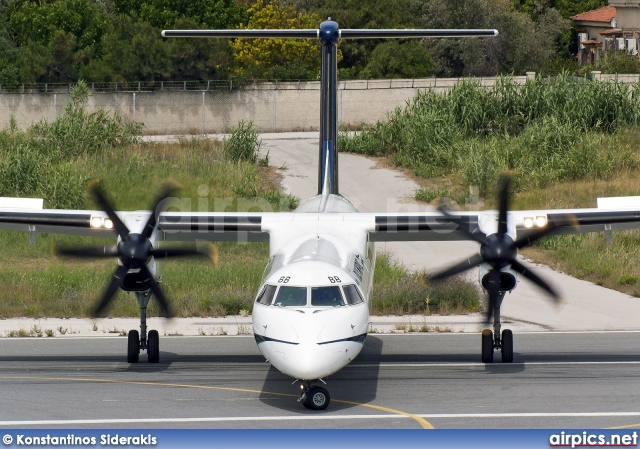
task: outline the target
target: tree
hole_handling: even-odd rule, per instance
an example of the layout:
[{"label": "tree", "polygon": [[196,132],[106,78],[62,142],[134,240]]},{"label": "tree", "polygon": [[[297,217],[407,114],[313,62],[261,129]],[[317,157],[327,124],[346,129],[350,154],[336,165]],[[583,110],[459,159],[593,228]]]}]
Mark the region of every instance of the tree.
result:
[{"label": "tree", "polygon": [[[232,52],[227,40],[190,39],[170,39],[161,37],[161,30],[144,21],[137,20],[131,16],[119,15],[114,21],[113,25],[104,38],[105,57],[91,61],[80,73],[81,77],[93,81],[128,81],[141,80],[145,81],[226,79],[228,74],[227,69],[232,63]],[[185,29],[197,28],[198,24],[188,19],[179,19],[176,23],[177,27]]]},{"label": "tree", "polygon": [[[518,11],[528,13],[534,22],[539,23],[541,18],[552,8],[557,11],[562,18],[567,19],[577,14],[588,11],[597,9],[607,5],[607,0],[512,0],[513,7]],[[558,57],[555,58],[558,65],[568,67],[574,65],[570,54],[574,54],[577,50],[577,34],[572,24],[570,28],[564,28],[562,33],[557,39],[557,47]]]},{"label": "tree", "polygon": [[430,50],[435,59],[439,76],[490,76],[502,73],[524,74],[525,71],[540,71],[556,53],[557,41],[564,31],[570,26],[567,20],[561,18],[555,9],[549,8],[541,14],[537,23],[533,22],[528,14],[512,10],[509,0],[461,0],[454,2],[443,2],[439,0],[428,0],[414,3],[415,12],[421,17],[421,26],[425,28],[496,28],[500,32],[499,36],[491,38],[459,39],[430,39]]},{"label": "tree", "polygon": [[81,67],[102,56],[102,38],[109,26],[109,20],[105,8],[92,0],[57,0],[49,1],[15,0],[6,4],[0,11],[7,22],[13,43],[20,50],[12,64],[19,75],[21,82],[65,82],[77,80]]},{"label": "tree", "polygon": [[20,79],[18,70],[14,62],[21,58],[21,50],[13,42],[10,35],[8,23],[0,17],[0,85],[7,86],[14,86],[19,83]]},{"label": "tree", "polygon": [[[418,18],[412,13],[411,6],[413,0],[368,0],[365,5],[361,0],[328,0],[319,2],[318,0],[309,2],[323,19],[330,17],[338,22],[341,28],[379,29],[384,28],[416,28],[419,24]],[[359,39],[357,40],[344,40],[340,43],[343,59],[340,64],[340,78],[360,78],[369,76],[371,70],[363,72],[369,63],[378,64],[371,60],[374,50],[379,44],[384,46],[379,52],[384,53],[389,41],[376,39]],[[401,72],[386,70],[387,76],[397,77],[404,76]],[[411,47],[413,51],[417,51],[417,47]],[[393,64],[398,68],[403,66]]]},{"label": "tree", "polygon": [[149,23],[156,28],[165,29],[175,28],[176,21],[187,19],[210,28],[235,28],[248,19],[246,7],[233,0],[190,0],[186,1],[176,0],[113,0],[113,7],[117,13],[130,16],[134,15]]},{"label": "tree", "polygon": [[554,8],[559,12],[562,17],[567,19],[576,14],[597,9],[608,5],[608,0],[512,0],[512,4],[515,9],[532,15],[533,20],[540,10],[545,10],[548,8]]},{"label": "tree", "polygon": [[418,78],[433,75],[435,67],[431,57],[424,46],[420,42],[413,40],[401,43],[396,40],[390,40],[376,46],[372,53],[368,64],[361,73],[362,77],[373,79],[378,78]]},{"label": "tree", "polygon": [[50,42],[56,29],[75,36],[75,49],[98,45],[102,36],[107,29],[109,20],[105,9],[92,0],[58,0],[47,2],[38,2],[26,0],[11,3],[8,9],[10,26],[16,40],[20,44],[30,40],[38,42],[46,45]]},{"label": "tree", "polygon": [[[320,67],[320,49],[319,44],[316,40],[300,39],[236,39],[231,45],[234,51],[235,73],[240,76],[255,78],[275,78],[274,73],[279,78],[289,79],[316,78]],[[250,17],[246,29],[265,29],[269,28],[298,29],[317,28],[321,21],[319,16],[314,13],[305,14],[298,12],[296,6],[283,6],[276,0],[264,6],[261,0],[257,0],[248,10]]]}]

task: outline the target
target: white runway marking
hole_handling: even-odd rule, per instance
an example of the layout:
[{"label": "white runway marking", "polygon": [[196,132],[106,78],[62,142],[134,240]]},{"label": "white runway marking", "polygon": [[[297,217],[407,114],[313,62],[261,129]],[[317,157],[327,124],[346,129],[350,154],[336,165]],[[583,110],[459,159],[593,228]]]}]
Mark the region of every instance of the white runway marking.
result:
[{"label": "white runway marking", "polygon": [[[357,420],[410,418],[409,416],[396,414],[374,415],[351,415],[338,414],[334,415],[323,415],[293,416],[289,415],[279,416],[233,417],[205,417],[183,418],[161,418],[133,419],[127,418],[117,419],[51,420],[7,421],[0,421],[0,427],[40,426],[59,425],[63,426],[86,425],[141,424],[155,423],[159,424],[182,423],[233,422],[276,421],[289,422],[293,421],[342,420],[348,419]],[[415,414],[422,418],[436,419],[441,418],[457,419],[478,418],[545,418],[568,417],[640,417],[640,412],[570,412],[564,413],[505,413],[451,414]]]},{"label": "white runway marking", "polygon": [[110,424],[124,424],[131,423],[135,424],[154,423],[187,423],[212,422],[281,421],[330,420],[359,419],[378,419],[401,418],[409,418],[409,416],[395,414],[377,415],[349,415],[337,414],[333,415],[283,416],[230,417],[205,417],[183,418],[163,418],[131,419],[127,418],[119,419],[70,420],[41,420],[19,421],[0,421],[0,427],[15,427],[31,425],[39,426],[56,425]]},{"label": "white runway marking", "polygon": [[576,362],[533,362],[495,363],[485,364],[480,362],[460,363],[392,363],[368,364],[359,364],[355,363],[347,366],[345,369],[352,368],[380,368],[411,367],[481,367],[502,366],[506,367],[515,366],[541,366],[574,365],[639,365],[640,361],[578,361]]},{"label": "white runway marking", "polygon": [[558,412],[556,413],[550,412],[541,413],[529,412],[523,413],[500,413],[456,414],[418,414],[416,415],[425,418],[533,418],[578,417],[635,417],[640,416],[640,412]]}]

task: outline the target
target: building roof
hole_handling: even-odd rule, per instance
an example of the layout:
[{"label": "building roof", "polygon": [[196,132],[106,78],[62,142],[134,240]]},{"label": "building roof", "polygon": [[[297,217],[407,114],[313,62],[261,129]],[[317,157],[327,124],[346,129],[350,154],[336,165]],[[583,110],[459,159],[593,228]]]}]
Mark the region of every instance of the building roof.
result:
[{"label": "building roof", "polygon": [[602,22],[610,23],[612,19],[616,17],[616,8],[611,6],[606,6],[601,8],[581,13],[570,17],[575,21]]},{"label": "building roof", "polygon": [[602,45],[602,42],[594,40],[588,40],[580,42],[582,45],[589,46],[594,45],[592,46]]},{"label": "building roof", "polygon": [[632,35],[635,33],[631,30],[613,29],[609,29],[599,32],[600,35],[608,36],[611,35]]}]

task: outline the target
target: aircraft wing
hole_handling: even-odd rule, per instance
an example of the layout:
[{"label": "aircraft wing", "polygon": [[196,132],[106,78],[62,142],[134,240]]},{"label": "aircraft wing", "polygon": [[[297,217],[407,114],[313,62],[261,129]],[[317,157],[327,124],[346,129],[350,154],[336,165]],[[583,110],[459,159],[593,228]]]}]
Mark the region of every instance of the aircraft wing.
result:
[{"label": "aircraft wing", "polygon": [[35,235],[41,232],[102,237],[116,237],[115,230],[103,227],[106,214],[100,211],[80,210],[35,209],[19,208],[0,208],[0,229],[7,230],[27,231]]},{"label": "aircraft wing", "polygon": [[[610,232],[615,230],[640,229],[640,200],[636,197],[628,197],[621,201],[623,205],[628,205],[630,201],[636,201],[635,206],[628,208],[608,208],[616,202],[605,201],[614,199],[599,199],[599,207],[590,209],[534,210],[510,211],[508,217],[519,238],[550,226],[554,227],[549,235],[595,232]],[[448,213],[457,221],[457,225],[441,213],[437,212],[394,214],[375,214],[375,230],[369,234],[372,241],[435,241],[468,240],[466,232],[473,234],[482,231],[486,234],[491,233],[492,223],[497,225],[498,211],[462,212],[452,211]]]},{"label": "aircraft wing", "polygon": [[[335,224],[341,220],[362,222],[369,231],[369,239],[375,242],[398,241],[448,241],[469,239],[465,231],[473,234],[482,230],[486,233],[498,219],[497,211],[449,212],[458,224],[438,211],[426,212],[394,213],[338,213],[318,214],[283,212],[162,212],[158,218],[159,240],[178,241],[204,240],[208,241],[269,242],[269,229],[273,229],[275,223],[315,220],[321,221],[328,220]],[[590,209],[534,210],[511,211],[507,214],[519,237],[538,231],[550,225],[554,227],[550,235],[592,232],[605,232],[640,228],[640,197],[635,197],[598,199],[598,207]],[[42,209],[21,199],[21,207],[0,207],[0,229],[26,231],[34,237],[41,232],[102,237],[117,237],[105,212],[94,210],[74,210]],[[136,222],[145,223],[151,211],[116,212],[119,217],[133,229]]]},{"label": "aircraft wing", "polygon": [[[189,241],[196,240],[250,242],[259,241],[268,241],[268,233],[263,231],[261,225],[263,213],[221,213],[161,213],[158,219],[159,240]],[[105,212],[94,210],[69,210],[11,207],[0,207],[0,229],[30,232],[34,239],[36,234],[40,232],[99,237],[117,237],[117,234]],[[115,212],[132,230],[136,228],[136,223],[146,223],[151,211]],[[270,213],[267,215],[280,215]]]}]

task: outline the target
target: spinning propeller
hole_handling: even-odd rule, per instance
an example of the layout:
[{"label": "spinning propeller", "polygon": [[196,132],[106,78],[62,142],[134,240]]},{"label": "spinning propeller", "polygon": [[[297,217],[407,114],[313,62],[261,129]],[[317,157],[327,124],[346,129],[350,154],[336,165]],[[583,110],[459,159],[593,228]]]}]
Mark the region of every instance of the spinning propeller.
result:
[{"label": "spinning propeller", "polygon": [[[192,248],[171,248],[155,249],[150,238],[156,227],[158,214],[160,213],[159,206],[176,190],[177,186],[169,183],[165,184],[151,209],[151,215],[140,233],[130,231],[121,220],[105,196],[101,188],[96,183],[91,188],[91,193],[112,222],[115,229],[120,238],[117,245],[96,247],[58,248],[57,253],[61,255],[82,258],[93,258],[118,257],[119,263],[110,282],[104,291],[100,300],[92,312],[92,316],[99,316],[107,307],[119,289],[135,291],[144,291],[149,290],[154,294],[167,317],[171,317],[172,313],[168,301],[147,265],[153,257],[171,257],[200,256],[207,255]],[[142,281],[141,287],[128,288],[123,284],[127,275],[134,275],[136,279]]]},{"label": "spinning propeller", "polygon": [[464,261],[440,272],[430,276],[431,280],[437,281],[465,271],[484,263],[490,266],[490,270],[483,280],[483,285],[488,292],[489,302],[486,318],[487,323],[492,317],[494,309],[498,304],[501,287],[502,269],[510,267],[514,271],[521,274],[549,294],[556,302],[560,297],[545,281],[536,275],[524,264],[516,260],[518,250],[529,245],[539,239],[550,234],[557,225],[548,222],[545,228],[514,241],[508,233],[507,218],[510,180],[507,176],[500,180],[499,200],[498,228],[496,233],[487,236],[482,231],[472,232],[468,231],[461,218],[456,216],[441,208],[439,210],[452,222],[458,225],[458,230],[464,232],[472,239],[480,243],[480,252]]}]

